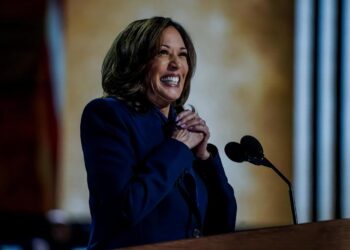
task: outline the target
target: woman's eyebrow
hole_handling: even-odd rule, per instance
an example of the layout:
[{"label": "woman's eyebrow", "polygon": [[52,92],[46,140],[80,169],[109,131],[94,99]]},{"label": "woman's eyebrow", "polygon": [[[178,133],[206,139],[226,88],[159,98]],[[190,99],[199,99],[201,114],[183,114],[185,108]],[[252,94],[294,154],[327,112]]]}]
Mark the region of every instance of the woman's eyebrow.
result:
[{"label": "woman's eyebrow", "polygon": [[[163,47],[161,46],[168,48],[170,48],[170,46],[165,44],[162,44],[159,46]],[[180,50],[187,50],[187,48],[185,47],[180,47]]]}]

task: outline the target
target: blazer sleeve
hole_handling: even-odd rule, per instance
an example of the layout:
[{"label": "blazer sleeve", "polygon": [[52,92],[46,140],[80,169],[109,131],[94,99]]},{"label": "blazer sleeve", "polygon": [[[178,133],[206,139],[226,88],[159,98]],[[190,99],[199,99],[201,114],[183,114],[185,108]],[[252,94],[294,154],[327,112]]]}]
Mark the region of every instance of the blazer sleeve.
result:
[{"label": "blazer sleeve", "polygon": [[237,210],[237,206],[233,188],[229,183],[225,173],[223,167],[217,148],[213,144],[208,144],[208,150],[211,154],[210,158],[204,161],[200,160],[195,160],[195,168],[196,170],[204,181],[208,192],[208,205],[205,220],[203,232],[206,235],[233,232],[235,228]]},{"label": "blazer sleeve", "polygon": [[174,139],[167,138],[150,153],[146,159],[138,160],[133,145],[130,127],[128,125],[131,116],[124,107],[116,106],[116,102],[109,102],[102,99],[97,99],[86,106],[83,112],[81,122],[81,138],[90,194],[90,207],[94,210],[104,211],[113,215],[115,219],[128,225],[134,225],[155,208],[155,207],[172,188],[175,182],[184,170],[191,167],[193,160],[193,155],[186,145]]}]

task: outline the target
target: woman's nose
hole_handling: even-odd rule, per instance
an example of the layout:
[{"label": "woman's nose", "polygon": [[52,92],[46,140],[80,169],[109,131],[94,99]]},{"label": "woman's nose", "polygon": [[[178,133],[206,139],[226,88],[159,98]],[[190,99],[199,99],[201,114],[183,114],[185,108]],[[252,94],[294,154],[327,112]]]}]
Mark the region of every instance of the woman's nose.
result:
[{"label": "woman's nose", "polygon": [[178,68],[182,65],[181,64],[178,57],[176,55],[172,55],[174,56],[171,56],[169,64],[169,68],[173,70],[175,70],[180,69]]}]

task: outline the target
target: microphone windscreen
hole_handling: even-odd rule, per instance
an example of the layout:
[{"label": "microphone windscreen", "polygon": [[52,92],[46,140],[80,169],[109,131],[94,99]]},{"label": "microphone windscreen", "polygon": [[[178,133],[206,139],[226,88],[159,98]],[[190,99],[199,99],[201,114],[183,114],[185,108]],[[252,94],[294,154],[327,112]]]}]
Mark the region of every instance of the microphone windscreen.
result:
[{"label": "microphone windscreen", "polygon": [[263,149],[262,145],[260,143],[257,139],[252,136],[247,135],[243,137],[242,137],[240,142],[243,148],[248,154],[248,155],[260,158],[264,156]]},{"label": "microphone windscreen", "polygon": [[246,154],[242,145],[236,142],[228,142],[230,143],[226,144],[225,149],[224,149],[227,156],[230,160],[237,162],[242,162],[247,160]]}]

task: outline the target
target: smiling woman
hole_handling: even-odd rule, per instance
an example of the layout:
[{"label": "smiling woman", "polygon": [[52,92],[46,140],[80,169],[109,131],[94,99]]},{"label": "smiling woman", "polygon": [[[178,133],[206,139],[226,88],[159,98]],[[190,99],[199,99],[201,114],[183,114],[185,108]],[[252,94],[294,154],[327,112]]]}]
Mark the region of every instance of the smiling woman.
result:
[{"label": "smiling woman", "polygon": [[191,110],[184,110],[183,106],[189,96],[191,80],[196,62],[196,54],[191,39],[181,25],[168,18],[154,17],[133,22],[119,34],[106,56],[102,68],[102,86],[107,96],[92,100],[84,109],[81,121],[81,139],[88,181],[92,227],[88,249],[107,249],[194,237],[234,231],[236,218],[236,202],[233,190],[226,177],[217,148],[208,142],[210,133],[205,121]]},{"label": "smiling woman", "polygon": [[176,101],[181,96],[185,83],[186,78],[188,71],[187,54],[187,50],[179,32],[173,27],[169,25],[162,33],[160,40],[159,52],[150,63],[150,68],[148,78],[150,86],[147,91],[147,96],[150,101],[158,107],[165,116],[168,116],[169,110],[169,104]]},{"label": "smiling woman", "polygon": [[[174,48],[169,48],[168,43],[180,43],[176,46],[182,45],[181,52],[181,58],[185,52],[185,57],[188,68],[187,76],[185,78],[184,88],[182,94],[174,103],[176,108],[181,107],[188,98],[190,90],[190,82],[195,70],[196,62],[196,53],[191,38],[180,24],[174,22],[170,19],[160,18],[153,18],[134,21],[116,37],[104,60],[102,68],[102,85],[106,94],[115,96],[122,100],[126,100],[128,104],[134,109],[138,111],[147,110],[149,102],[146,97],[146,87],[150,86],[146,82],[150,83],[150,69],[154,61],[165,61],[159,59],[166,58],[166,54],[171,53]],[[170,60],[171,59],[174,55],[170,54]]]}]

